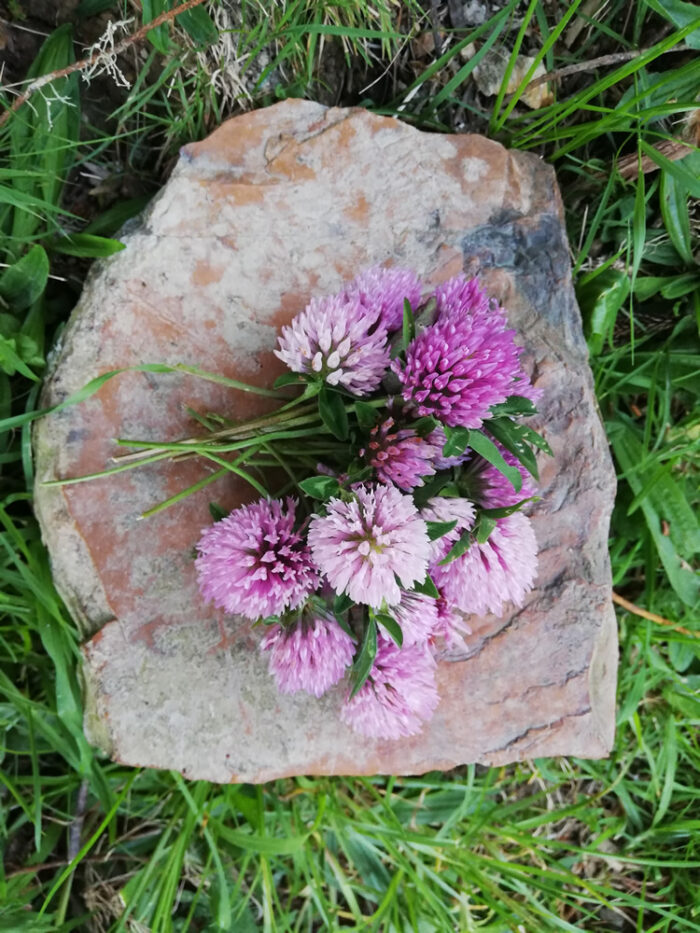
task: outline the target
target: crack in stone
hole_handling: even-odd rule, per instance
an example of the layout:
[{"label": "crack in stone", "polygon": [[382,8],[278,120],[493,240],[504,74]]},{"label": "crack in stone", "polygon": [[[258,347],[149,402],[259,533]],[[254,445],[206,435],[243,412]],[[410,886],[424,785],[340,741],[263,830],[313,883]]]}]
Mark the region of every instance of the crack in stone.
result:
[{"label": "crack in stone", "polygon": [[528,687],[523,693],[518,696],[521,698],[525,698],[531,693],[537,690],[553,687],[561,687],[565,686],[572,680],[585,674],[589,671],[589,665],[587,665],[575,671],[568,671],[562,679],[542,684],[534,684]]},{"label": "crack in stone", "polygon": [[516,623],[519,618],[528,608],[531,603],[528,603],[512,615],[508,621],[497,631],[489,635],[485,635],[479,644],[474,647],[473,651],[466,655],[464,659],[473,658],[481,654],[485,647],[492,642],[499,638],[511,628]]},{"label": "crack in stone", "polygon": [[521,743],[526,737],[532,733],[536,733],[555,728],[561,725],[568,719],[579,718],[588,714],[591,712],[591,707],[587,706],[582,709],[575,712],[566,714],[552,721],[542,724],[528,727],[522,732],[506,741],[504,744],[487,750],[483,753],[483,759],[485,759],[490,755],[510,749],[515,745]]},{"label": "crack in stone", "polygon": [[501,706],[505,700],[523,700],[536,691],[552,688],[564,687],[572,680],[588,673],[590,668],[589,663],[585,666],[575,671],[568,671],[562,679],[550,681],[545,683],[532,684],[521,693],[508,695],[486,703],[487,706]]}]

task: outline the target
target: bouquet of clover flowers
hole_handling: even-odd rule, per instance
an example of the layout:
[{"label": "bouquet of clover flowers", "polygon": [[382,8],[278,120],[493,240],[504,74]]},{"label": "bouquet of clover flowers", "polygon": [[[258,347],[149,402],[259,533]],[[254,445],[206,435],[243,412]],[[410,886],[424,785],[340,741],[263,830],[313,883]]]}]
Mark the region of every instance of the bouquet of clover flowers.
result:
[{"label": "bouquet of clover flowers", "polygon": [[[410,270],[372,268],[334,295],[314,299],[281,332],[276,356],[290,369],[274,385],[280,393],[295,385],[298,393],[270,415],[217,430],[196,449],[246,478],[262,497],[232,511],[204,530],[197,545],[196,572],[203,599],[265,630],[259,647],[269,658],[269,670],[282,694],[303,691],[318,697],[345,679],[341,719],[360,734],[392,740],[419,732],[437,707],[436,656],[443,646],[463,649],[469,614],[503,613],[505,604],[522,605],[536,575],[537,545],[531,524],[520,508],[535,497],[536,466],[533,446],[551,453],[543,439],[520,419],[534,413],[539,392],[525,375],[505,311],[472,279],[454,277],[426,296],[420,279]],[[288,479],[273,497],[267,488],[276,465]]]}]

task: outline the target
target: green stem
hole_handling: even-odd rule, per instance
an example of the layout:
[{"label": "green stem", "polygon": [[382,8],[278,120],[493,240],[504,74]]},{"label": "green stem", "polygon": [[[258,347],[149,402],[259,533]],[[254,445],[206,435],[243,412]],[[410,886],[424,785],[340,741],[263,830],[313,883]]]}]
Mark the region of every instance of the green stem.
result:
[{"label": "green stem", "polygon": [[267,498],[269,494],[267,490],[253,477],[245,471],[240,469],[235,466],[236,463],[241,461],[244,458],[238,458],[233,464],[208,452],[202,453],[202,455],[243,479],[251,485],[262,496]]},{"label": "green stem", "polygon": [[[138,464],[126,463],[102,471],[71,478],[46,481],[42,483],[43,486],[54,487],[89,481],[119,473],[132,468]],[[156,453],[142,459],[138,465],[145,465],[163,460],[169,458],[170,454],[167,450],[166,452]]]},{"label": "green stem", "polygon": [[215,373],[211,373],[192,366],[188,366],[184,364],[178,364],[172,367],[172,370],[181,372],[195,376],[202,379],[236,389],[245,392],[279,400],[281,397],[278,391],[250,385],[237,380],[225,377]]},{"label": "green stem", "polygon": [[198,491],[230,472],[226,469],[222,468],[209,475],[179,492],[143,513],[138,518],[145,519],[175,504],[190,495]]},{"label": "green stem", "polygon": [[[312,422],[317,419],[316,408],[315,404],[306,412],[301,413],[290,410],[282,414],[278,412],[218,431],[213,433],[206,438],[188,438],[168,444],[127,439],[120,439],[116,442],[121,446],[136,446],[150,449],[155,452],[164,452],[172,450],[177,444],[177,449],[187,449],[192,448],[192,454],[201,453],[203,447],[212,441],[238,437],[243,438],[256,436],[258,431],[264,431],[267,427],[274,428],[282,424],[293,426]],[[133,453],[115,457],[121,464],[130,461],[138,461],[144,458],[144,450]]]}]

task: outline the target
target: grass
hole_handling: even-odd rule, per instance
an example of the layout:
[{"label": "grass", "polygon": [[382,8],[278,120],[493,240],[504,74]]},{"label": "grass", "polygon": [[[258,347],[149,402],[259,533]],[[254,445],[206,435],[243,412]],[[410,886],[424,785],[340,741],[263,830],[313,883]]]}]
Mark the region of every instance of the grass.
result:
[{"label": "grass", "polygon": [[[450,27],[444,4],[427,4],[290,2],[208,5],[208,13],[143,45],[130,89],[109,109],[102,102],[106,76],[87,88],[75,77],[56,82],[0,130],[0,233],[7,270],[0,280],[0,479],[0,838],[5,858],[0,880],[0,931],[308,931],[341,929],[402,931],[684,931],[700,927],[700,789],[700,634],[693,560],[700,547],[697,516],[700,457],[700,299],[697,149],[673,162],[661,144],[696,133],[700,21],[689,3],[613,0],[605,5],[512,2],[480,26]],[[497,769],[474,766],[417,778],[291,779],[260,786],[185,783],[176,773],[126,769],[95,754],[82,735],[77,633],[55,590],[31,508],[32,459],[25,413],[36,409],[45,356],[75,301],[90,258],[120,248],[111,236],[162,182],[178,144],[204,135],[228,114],[289,95],[366,105],[426,129],[483,131],[511,146],[534,150],[555,165],[563,193],[575,273],[599,402],[618,470],[619,488],[610,541],[615,591],[661,621],[619,611],[621,654],[616,746],[608,761],[539,760]],[[518,49],[541,60],[549,72],[622,51],[646,50],[626,61],[569,75],[553,88],[552,103],[532,112],[518,102],[524,87],[487,101],[474,90],[473,69],[494,50],[504,51],[511,71]],[[28,73],[37,76],[69,63],[76,51],[68,27],[53,31]],[[132,4],[84,0],[80,9],[132,15]],[[439,42],[425,55],[411,40],[434,32]],[[633,159],[629,181],[616,170],[628,155]],[[86,199],[84,171],[99,179]],[[227,80],[211,79],[226,64]]]}]

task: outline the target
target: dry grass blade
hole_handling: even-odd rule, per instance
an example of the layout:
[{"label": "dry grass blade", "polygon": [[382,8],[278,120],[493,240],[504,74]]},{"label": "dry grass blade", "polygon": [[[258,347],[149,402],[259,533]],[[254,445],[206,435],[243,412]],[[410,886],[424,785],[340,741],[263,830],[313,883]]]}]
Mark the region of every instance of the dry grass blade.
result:
[{"label": "dry grass blade", "polygon": [[669,627],[678,632],[692,638],[700,639],[700,632],[694,632],[663,617],[637,606],[633,603],[613,591],[613,602],[630,613],[653,622],[657,624]]},{"label": "dry grass blade", "polygon": [[13,113],[20,109],[36,91],[54,81],[77,72],[81,72],[94,67],[104,61],[111,61],[118,55],[143,38],[153,29],[174,19],[179,15],[202,4],[206,0],[186,0],[181,4],[173,9],[162,14],[116,44],[113,48],[97,50],[87,58],[74,62],[62,69],[39,77],[28,86],[25,91],[16,98],[11,107],[0,116],[0,128],[4,125]]}]

